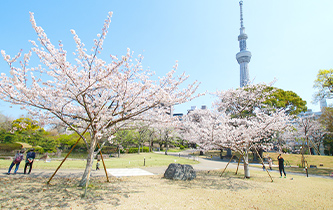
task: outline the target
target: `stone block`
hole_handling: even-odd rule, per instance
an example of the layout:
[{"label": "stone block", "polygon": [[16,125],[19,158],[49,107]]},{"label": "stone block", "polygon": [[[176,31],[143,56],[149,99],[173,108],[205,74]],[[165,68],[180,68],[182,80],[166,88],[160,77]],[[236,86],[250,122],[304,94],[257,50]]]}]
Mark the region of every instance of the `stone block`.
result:
[{"label": "stone block", "polygon": [[166,170],[164,174],[164,178],[176,180],[193,180],[195,177],[196,179],[196,173],[191,165],[183,165],[181,164],[171,163]]}]

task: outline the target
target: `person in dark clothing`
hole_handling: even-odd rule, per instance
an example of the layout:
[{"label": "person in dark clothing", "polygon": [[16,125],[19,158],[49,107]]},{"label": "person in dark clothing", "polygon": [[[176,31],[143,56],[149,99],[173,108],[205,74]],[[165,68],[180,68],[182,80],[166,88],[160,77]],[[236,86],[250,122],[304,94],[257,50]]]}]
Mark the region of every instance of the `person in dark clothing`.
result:
[{"label": "person in dark clothing", "polygon": [[286,174],[284,168],[284,160],[281,155],[280,153],[278,157],[277,156],[278,161],[280,176],[281,179],[282,177],[282,171],[284,174],[284,178],[286,178]]},{"label": "person in dark clothing", "polygon": [[96,170],[100,170],[99,166],[100,166],[99,160],[100,161],[98,158],[96,165]]},{"label": "person in dark clothing", "polygon": [[27,154],[26,156],[26,160],[24,170],[24,174],[26,174],[26,170],[29,165],[29,170],[28,174],[30,174],[32,169],[33,162],[35,158],[35,154],[34,149],[33,147]]}]

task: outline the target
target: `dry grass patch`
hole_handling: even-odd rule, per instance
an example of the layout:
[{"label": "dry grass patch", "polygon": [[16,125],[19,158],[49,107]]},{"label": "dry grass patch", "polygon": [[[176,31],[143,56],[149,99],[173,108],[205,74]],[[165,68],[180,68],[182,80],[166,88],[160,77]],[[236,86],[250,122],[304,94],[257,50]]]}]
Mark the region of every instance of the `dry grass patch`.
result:
[{"label": "dry grass patch", "polygon": [[221,171],[211,171],[209,172],[198,172],[197,179],[190,181],[174,181],[162,178],[162,176],[148,176],[117,178],[111,178],[111,183],[106,183],[103,177],[93,178],[86,199],[81,199],[84,189],[77,187],[78,179],[54,179],[51,186],[45,184],[47,180],[43,178],[33,179],[1,178],[0,183],[0,195],[1,209],[10,209],[14,208],[23,209],[105,209],[221,209],[225,208],[230,209],[238,208],[263,209],[331,209],[333,205],[333,196],[332,192],[333,180],[329,179],[295,176],[281,179],[273,176],[275,182],[271,183],[267,173],[258,171],[251,174],[252,179],[243,179],[241,175],[234,175],[234,172],[229,171],[220,178]]}]

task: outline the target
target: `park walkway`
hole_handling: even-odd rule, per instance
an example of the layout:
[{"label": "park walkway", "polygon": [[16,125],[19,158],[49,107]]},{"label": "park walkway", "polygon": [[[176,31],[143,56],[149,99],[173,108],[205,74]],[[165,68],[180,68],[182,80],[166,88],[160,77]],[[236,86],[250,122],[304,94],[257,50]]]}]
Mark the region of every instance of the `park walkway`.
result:
[{"label": "park walkway", "polygon": [[[46,178],[51,177],[55,170],[53,169],[33,169],[30,175],[26,175],[22,173],[23,168],[20,168],[18,173],[14,175],[13,172],[9,175],[6,174],[9,169],[0,169],[0,178],[7,177],[31,177],[35,178],[40,177]],[[227,162],[211,160],[202,158],[196,158],[200,163],[198,164],[192,164],[193,168],[197,171],[202,170],[213,170],[222,169],[226,167]],[[60,169],[54,177],[62,177],[66,178],[77,177],[82,177],[84,169]],[[164,166],[162,167],[148,167],[140,168],[148,172],[147,175],[163,175],[168,166]],[[94,177],[105,176],[105,171],[102,169],[98,171],[92,169],[91,176]],[[124,172],[128,176],[135,176],[139,174],[137,173],[142,173],[142,171],[136,170],[130,170],[130,169]],[[112,173],[117,169],[108,169],[108,174],[112,176]],[[236,168],[237,164],[229,164],[228,168]],[[170,154],[168,155],[179,155],[179,153]],[[114,172],[115,176],[122,176]],[[182,157],[185,157],[185,154],[181,154]],[[123,168],[118,170],[124,170]],[[193,157],[188,157],[191,158]]]}]

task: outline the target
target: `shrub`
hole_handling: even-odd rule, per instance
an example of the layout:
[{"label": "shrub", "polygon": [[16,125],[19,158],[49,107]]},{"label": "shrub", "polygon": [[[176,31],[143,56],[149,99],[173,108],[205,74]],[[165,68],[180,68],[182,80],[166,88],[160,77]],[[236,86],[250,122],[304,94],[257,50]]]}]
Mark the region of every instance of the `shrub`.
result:
[{"label": "shrub", "polygon": [[282,152],[285,153],[290,153],[290,149],[288,148],[282,148]]},{"label": "shrub", "polygon": [[138,153],[138,148],[129,148],[128,153]]},{"label": "shrub", "polygon": [[179,146],[179,148],[182,150],[186,148],[182,145]]},{"label": "shrub", "polygon": [[102,151],[103,154],[117,153],[118,152],[116,147],[108,146],[104,146],[101,151]]},{"label": "shrub", "polygon": [[[129,148],[128,153],[138,153],[138,148],[136,147],[134,148]],[[143,152],[149,152],[149,147],[144,147],[142,148],[144,149],[140,148],[140,152],[142,152],[143,149]]]},{"label": "shrub", "polygon": [[44,153],[44,149],[41,147],[37,147],[36,149],[35,147],[35,152],[39,154],[43,154]]},{"label": "shrub", "polygon": [[0,144],[0,150],[3,151],[9,152],[15,150],[20,150],[22,147],[22,145],[17,143],[7,143],[3,144]]}]

